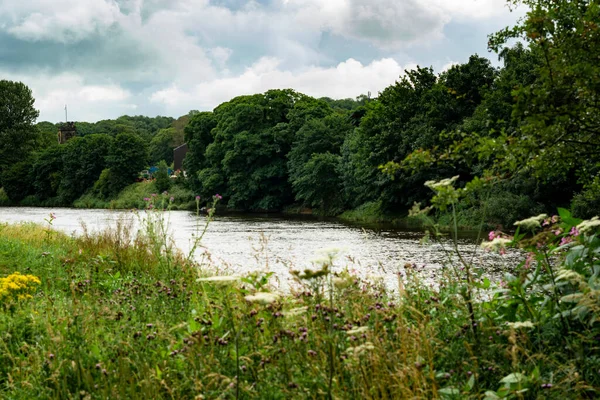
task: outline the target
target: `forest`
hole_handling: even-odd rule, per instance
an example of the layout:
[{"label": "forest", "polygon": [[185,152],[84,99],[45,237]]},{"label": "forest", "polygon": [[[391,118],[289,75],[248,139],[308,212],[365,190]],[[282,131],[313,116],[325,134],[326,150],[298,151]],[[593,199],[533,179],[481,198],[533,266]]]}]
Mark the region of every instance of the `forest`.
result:
[{"label": "forest", "polygon": [[487,58],[476,55],[439,73],[426,66],[406,71],[397,81],[374,96],[362,94],[355,99],[314,98],[290,89],[274,89],[263,93],[236,97],[208,112],[192,111],[181,118],[129,116],[94,123],[76,122],[78,137],[61,146],[56,143],[57,124],[35,121],[37,116],[30,90],[21,82],[1,81],[0,150],[1,203],[6,204],[69,206],[82,197],[107,201],[118,198],[120,192],[137,181],[139,172],[152,165],[171,165],[174,148],[186,142],[190,149],[184,162],[185,178],[167,179],[159,188],[161,192],[175,184],[183,194],[208,198],[219,192],[228,210],[258,212],[310,212],[318,215],[387,221],[406,216],[409,210],[430,200],[433,193],[423,183],[457,175],[461,200],[457,210],[461,225],[472,226],[483,220],[492,225],[509,226],[515,221],[536,213],[551,213],[558,207],[570,208],[577,217],[587,218],[600,213],[600,115],[598,102],[600,57],[596,6],[583,7],[584,2],[561,2],[560,8],[542,7],[516,26],[489,36],[489,48],[502,64],[496,68]]}]

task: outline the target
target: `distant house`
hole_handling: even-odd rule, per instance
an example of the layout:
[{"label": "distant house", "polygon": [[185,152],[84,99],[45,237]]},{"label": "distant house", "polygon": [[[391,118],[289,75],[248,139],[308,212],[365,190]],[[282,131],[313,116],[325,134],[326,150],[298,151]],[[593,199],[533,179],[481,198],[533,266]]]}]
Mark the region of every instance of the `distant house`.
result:
[{"label": "distant house", "polygon": [[188,148],[187,143],[184,144],[174,149],[174,169],[175,171],[179,170],[183,170],[183,161],[188,151]]},{"label": "distant house", "polygon": [[63,144],[65,143],[72,138],[76,136],[77,132],[76,130],[75,123],[73,122],[67,122],[63,124],[61,124],[58,128],[58,142],[59,144]]}]

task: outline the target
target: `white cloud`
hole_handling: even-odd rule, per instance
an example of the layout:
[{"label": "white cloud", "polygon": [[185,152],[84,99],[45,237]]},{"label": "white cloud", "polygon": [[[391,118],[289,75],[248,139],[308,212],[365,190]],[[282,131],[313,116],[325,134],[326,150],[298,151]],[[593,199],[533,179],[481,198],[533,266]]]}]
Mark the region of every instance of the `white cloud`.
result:
[{"label": "white cloud", "polygon": [[182,114],[185,110],[194,109],[212,109],[219,104],[239,95],[257,93],[276,88],[292,88],[298,91],[315,97],[350,98],[369,92],[375,94],[396,81],[405,69],[392,59],[383,59],[374,61],[368,65],[364,65],[354,59],[350,59],[331,68],[309,67],[297,72],[288,71],[280,69],[280,60],[272,58],[262,58],[242,74],[235,77],[223,78],[205,82],[186,88],[174,85],[154,93],[151,97],[152,102],[164,104],[170,112]]},{"label": "white cloud", "polygon": [[118,6],[114,1],[96,0],[56,0],[52,1],[36,0],[31,1],[9,0],[4,0],[0,8],[0,15],[9,15],[15,24],[7,30],[20,39],[33,41],[48,40],[62,42],[76,42],[88,37],[94,33],[102,31],[118,21],[121,14]]}]

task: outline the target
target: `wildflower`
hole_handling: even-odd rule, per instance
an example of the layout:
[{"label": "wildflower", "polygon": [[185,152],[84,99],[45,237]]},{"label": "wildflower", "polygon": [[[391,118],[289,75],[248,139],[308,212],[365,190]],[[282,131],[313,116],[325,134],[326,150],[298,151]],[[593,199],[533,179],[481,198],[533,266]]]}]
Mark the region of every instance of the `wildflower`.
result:
[{"label": "wildflower", "polygon": [[507,323],[507,326],[514,329],[525,328],[531,329],[535,327],[531,321],[524,321],[522,322]]},{"label": "wildflower", "polygon": [[219,194],[215,194],[214,197],[215,200],[222,200],[222,196]]},{"label": "wildflower", "polygon": [[439,181],[426,181],[424,185],[434,190],[440,189],[444,187],[452,186],[455,181],[460,177],[458,175],[451,178],[447,178]]},{"label": "wildflower", "polygon": [[147,202],[151,201],[151,199],[147,197],[145,197],[144,196],[143,201]]},{"label": "wildflower", "polygon": [[16,272],[4,278],[0,278],[0,301],[15,299],[21,300],[31,298],[31,294],[35,289],[35,285],[42,284],[38,277],[31,275],[23,275],[18,272]]},{"label": "wildflower", "polygon": [[481,247],[487,250],[497,250],[505,248],[508,244],[512,242],[512,241],[513,240],[505,238],[497,237],[491,241],[482,243]]},{"label": "wildflower", "polygon": [[347,331],[346,333],[349,335],[355,335],[368,332],[369,330],[370,329],[366,326],[361,326],[363,327],[358,327]]},{"label": "wildflower", "polygon": [[571,237],[564,237],[561,239],[560,246],[563,246],[574,241],[573,240]]},{"label": "wildflower", "polygon": [[245,296],[246,301],[250,302],[254,302],[265,305],[270,304],[278,300],[279,296],[276,294],[268,292],[258,292],[253,295],[249,295]]},{"label": "wildflower", "polygon": [[524,267],[526,269],[530,269],[531,265],[532,262],[535,255],[535,253],[529,253],[526,259]]},{"label": "wildflower", "polygon": [[578,227],[572,227],[569,233],[572,236],[579,236],[580,233],[578,229],[576,228]]},{"label": "wildflower", "polygon": [[353,281],[354,280],[350,277],[334,277],[332,280],[333,285],[337,288],[339,289],[343,289],[348,287],[352,285]]},{"label": "wildflower", "polygon": [[50,213],[50,218],[51,220],[55,220],[56,219],[56,215],[54,213]]},{"label": "wildflower", "polygon": [[166,192],[165,190],[162,194],[165,196],[169,195],[168,194],[167,190]]},{"label": "wildflower", "polygon": [[593,219],[583,221],[576,227],[581,234],[585,234],[595,228],[600,226],[600,220],[598,216],[596,216],[592,218]]},{"label": "wildflower", "polygon": [[490,241],[491,241],[495,239],[496,237],[496,232],[494,231],[490,231],[488,235],[489,242]]},{"label": "wildflower", "polygon": [[363,354],[372,350],[375,348],[372,342],[366,342],[363,344],[355,347],[347,348],[346,352],[357,357]]},{"label": "wildflower", "polygon": [[216,276],[204,278],[201,278],[197,279],[197,282],[204,282],[213,284],[221,286],[232,284],[237,281],[241,279],[240,278],[239,276],[232,275],[230,276]]},{"label": "wildflower", "polygon": [[295,308],[290,310],[285,313],[286,316],[295,316],[300,315],[304,313],[308,310],[308,307],[306,306],[302,307]]},{"label": "wildflower", "polygon": [[174,197],[172,195],[169,200],[171,203],[174,201]]},{"label": "wildflower", "polygon": [[514,225],[519,226],[520,226],[524,229],[531,230],[542,227],[541,226],[541,221],[543,221],[548,216],[545,214],[541,214],[535,217],[531,217],[520,221],[515,222]]},{"label": "wildflower", "polygon": [[197,201],[199,201],[201,197],[198,195],[195,197],[196,202]]}]

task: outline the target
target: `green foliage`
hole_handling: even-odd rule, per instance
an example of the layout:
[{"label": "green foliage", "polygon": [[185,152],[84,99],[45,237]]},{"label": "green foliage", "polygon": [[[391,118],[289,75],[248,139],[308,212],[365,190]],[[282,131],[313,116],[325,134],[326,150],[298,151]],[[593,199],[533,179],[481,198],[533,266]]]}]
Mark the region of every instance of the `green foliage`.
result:
[{"label": "green foliage", "polygon": [[148,155],[145,141],[137,135],[129,133],[121,133],[116,136],[110,147],[110,151],[106,158],[106,166],[110,169],[108,186],[111,195],[115,195],[127,186],[135,181],[140,173],[147,165],[147,161]]},{"label": "green foliage", "polygon": [[297,178],[291,181],[297,199],[302,201],[309,206],[319,210],[326,215],[338,215],[343,209],[343,199],[340,194],[342,187],[342,183],[337,171],[340,161],[340,156],[328,153],[314,153],[312,157],[303,165],[301,170],[297,174]]},{"label": "green foliage", "polygon": [[23,161],[34,148],[36,140],[38,136],[34,124],[36,119],[39,115],[39,111],[34,108],[34,100],[31,90],[24,83],[4,80],[0,80],[0,173],[13,163]]},{"label": "green foliage", "polygon": [[60,186],[63,172],[63,158],[66,147],[62,146],[51,146],[40,152],[37,157],[32,167],[32,174],[33,186],[35,190],[35,194],[39,199],[43,200],[56,197]]},{"label": "green foliage", "polygon": [[[201,193],[201,187],[198,176],[200,172],[210,167],[205,155],[207,148],[213,141],[212,130],[216,127],[217,123],[215,116],[212,112],[201,112],[193,115],[184,130],[185,140],[188,146],[188,152],[184,160],[184,169],[188,171],[189,178],[192,186],[197,193]],[[215,185],[212,181],[210,185]]]},{"label": "green foliage", "polygon": [[152,139],[149,145],[149,149],[150,165],[156,165],[163,160],[169,165],[173,163],[173,149],[183,144],[184,140],[183,130],[178,131],[174,128],[168,128],[164,129],[161,129]]},{"label": "green foliage", "polygon": [[571,205],[574,215],[580,218],[592,218],[593,216],[600,215],[600,177],[595,177],[591,183],[585,186],[583,191],[574,196]]},{"label": "green foliage", "polygon": [[107,135],[94,134],[83,137],[76,137],[70,140],[62,146],[62,172],[58,191],[58,195],[63,203],[70,204],[93,186],[103,170],[107,167],[107,158],[114,144],[114,139]]},{"label": "green foliage", "polygon": [[155,180],[156,190],[160,193],[167,191],[171,188],[172,182],[168,172],[169,167],[165,161],[161,161],[158,165],[158,171],[154,174]]},{"label": "green foliage", "polygon": [[17,203],[34,192],[32,181],[31,172],[34,161],[34,157],[30,157],[25,160],[18,162],[3,169],[0,178],[0,180],[7,196],[12,202]]}]

